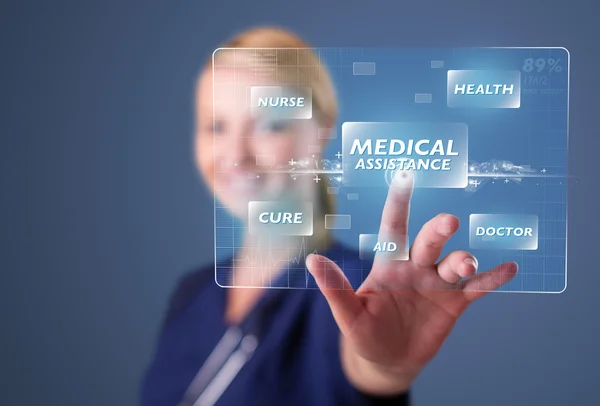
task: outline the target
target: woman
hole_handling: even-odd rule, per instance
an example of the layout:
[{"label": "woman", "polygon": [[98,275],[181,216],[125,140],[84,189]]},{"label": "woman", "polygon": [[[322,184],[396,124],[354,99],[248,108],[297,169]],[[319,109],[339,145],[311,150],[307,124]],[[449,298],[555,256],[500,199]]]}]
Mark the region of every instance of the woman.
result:
[{"label": "woman", "polygon": [[[408,404],[408,391],[413,380],[437,352],[459,316],[473,300],[509,281],[518,272],[516,263],[504,263],[490,271],[476,274],[478,261],[466,251],[454,251],[436,263],[445,243],[459,227],[457,217],[442,213],[425,224],[413,242],[407,261],[396,261],[377,255],[366,280],[358,287],[356,270],[363,266],[356,252],[330,239],[322,219],[334,209],[325,182],[314,183],[312,176],[290,176],[288,161],[317,162],[327,137],[326,131],[334,127],[337,117],[336,99],[330,77],[316,55],[296,35],[277,28],[258,28],[243,33],[214,54],[214,67],[210,62],[201,73],[197,91],[197,113],[196,158],[200,172],[217,197],[219,203],[242,221],[247,221],[250,201],[305,202],[312,206],[314,222],[310,236],[270,238],[269,234],[252,232],[250,225],[234,256],[218,265],[218,269],[227,271],[226,285],[256,287],[252,289],[223,289],[214,283],[214,265],[184,277],[173,295],[154,359],[143,384],[142,405],[349,405]],[[248,106],[248,88],[269,85],[312,90],[312,119],[288,120],[254,114]],[[390,187],[381,220],[380,236],[404,246],[413,181],[411,173],[397,173]],[[307,267],[319,289],[280,290],[263,288],[291,274],[282,265],[290,262],[289,248],[305,244],[306,251],[320,253],[308,255],[300,267]],[[240,48],[269,48],[260,52]],[[256,259],[269,257],[269,261],[257,264]]]}]

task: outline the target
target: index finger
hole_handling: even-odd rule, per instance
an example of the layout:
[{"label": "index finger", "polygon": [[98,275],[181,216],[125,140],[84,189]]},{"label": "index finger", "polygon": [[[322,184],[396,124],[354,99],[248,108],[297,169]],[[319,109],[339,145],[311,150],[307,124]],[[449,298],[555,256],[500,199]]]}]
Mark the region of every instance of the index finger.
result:
[{"label": "index finger", "polygon": [[378,252],[376,258],[381,258],[388,260],[408,259],[408,254],[405,249],[407,240],[410,204],[414,183],[414,177],[411,171],[400,170],[395,173],[389,188],[388,193],[382,214],[381,223],[378,238],[378,242],[395,243],[397,251],[393,252]]}]

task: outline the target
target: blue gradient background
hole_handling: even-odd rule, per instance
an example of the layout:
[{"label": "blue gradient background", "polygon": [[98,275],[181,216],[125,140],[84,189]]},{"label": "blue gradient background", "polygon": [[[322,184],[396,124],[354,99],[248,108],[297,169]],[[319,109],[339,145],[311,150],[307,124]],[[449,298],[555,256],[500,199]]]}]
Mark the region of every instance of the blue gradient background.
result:
[{"label": "blue gradient background", "polygon": [[569,288],[561,295],[491,294],[467,311],[442,349],[413,386],[416,405],[600,405],[597,385],[600,360],[598,315],[600,275],[595,259],[598,218],[598,176],[594,166],[600,143],[597,130],[599,54],[596,43],[600,33],[593,0],[543,1],[366,2],[362,1],[331,2],[306,0],[296,6],[287,2],[266,0],[261,2],[125,2],[3,2],[0,6],[1,157],[0,292],[2,331],[0,338],[0,404],[135,405],[140,377],[150,358],[167,300],[179,276],[197,265],[213,260],[212,200],[195,173],[191,157],[192,89],[198,68],[219,44],[237,30],[260,23],[276,23],[294,29],[318,46],[566,46],[572,54],[570,137],[569,234]]}]

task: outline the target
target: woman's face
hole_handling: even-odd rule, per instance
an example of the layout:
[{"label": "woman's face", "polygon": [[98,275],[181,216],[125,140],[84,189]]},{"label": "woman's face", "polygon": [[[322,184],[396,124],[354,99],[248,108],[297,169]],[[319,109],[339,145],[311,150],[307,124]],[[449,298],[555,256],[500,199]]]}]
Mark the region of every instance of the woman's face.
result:
[{"label": "woman's face", "polygon": [[246,219],[248,202],[252,201],[297,200],[314,201],[316,190],[312,175],[303,175],[294,179],[288,174],[294,163],[307,159],[314,168],[314,161],[320,159],[323,140],[318,137],[318,125],[315,119],[282,120],[273,118],[252,116],[250,108],[250,86],[264,86],[277,84],[257,81],[255,73],[238,69],[221,69],[215,76],[213,97],[212,71],[206,70],[202,75],[196,101],[197,110],[196,161],[202,176],[223,205],[239,218]]}]

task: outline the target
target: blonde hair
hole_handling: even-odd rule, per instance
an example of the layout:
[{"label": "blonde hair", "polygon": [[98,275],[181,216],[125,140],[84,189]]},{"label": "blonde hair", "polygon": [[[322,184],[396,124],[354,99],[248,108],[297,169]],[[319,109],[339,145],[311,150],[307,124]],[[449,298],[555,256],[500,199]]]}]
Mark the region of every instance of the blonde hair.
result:
[{"label": "blonde hair", "polygon": [[[321,63],[320,58],[305,41],[291,31],[277,27],[256,27],[237,34],[213,54],[213,60],[208,62],[207,66],[225,64],[229,67],[241,67],[253,69],[255,73],[265,78],[271,78],[278,83],[308,86],[312,91],[312,103],[313,115],[322,127],[332,131],[337,119],[338,111],[337,98],[331,77],[325,66]],[[335,212],[335,201],[332,195],[328,193],[329,180],[324,176],[322,182],[319,182],[321,210],[326,214]]]}]

